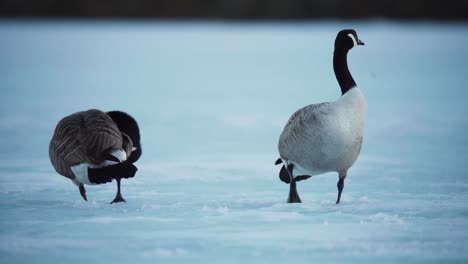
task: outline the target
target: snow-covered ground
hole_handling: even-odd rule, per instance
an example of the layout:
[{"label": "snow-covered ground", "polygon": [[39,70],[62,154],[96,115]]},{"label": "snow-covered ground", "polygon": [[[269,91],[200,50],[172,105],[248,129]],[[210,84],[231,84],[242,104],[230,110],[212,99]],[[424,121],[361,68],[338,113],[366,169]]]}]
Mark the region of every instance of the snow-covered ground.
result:
[{"label": "snow-covered ground", "polygon": [[[466,263],[468,259],[468,122],[466,99],[468,95],[468,24],[413,24],[382,22],[357,23],[341,22],[282,24],[75,22],[27,22],[2,20],[0,29],[0,263],[351,263]],[[349,173],[340,206],[335,204],[337,174],[324,174],[298,184],[303,204],[285,204],[288,186],[278,179],[279,168],[272,165],[277,157],[277,141],[283,126],[293,111],[310,103],[334,100],[341,95],[331,67],[334,37],[341,28],[355,28],[366,46],[351,50],[349,57],[350,69],[366,97],[368,110],[364,143],[361,156]],[[140,122],[144,155],[137,163],[139,170],[135,178],[123,181],[123,194],[128,203],[109,205],[116,192],[116,183],[87,187],[89,202],[83,202],[77,188],[67,179],[55,173],[48,159],[48,145],[56,124],[64,115],[90,108],[127,111]]]}]

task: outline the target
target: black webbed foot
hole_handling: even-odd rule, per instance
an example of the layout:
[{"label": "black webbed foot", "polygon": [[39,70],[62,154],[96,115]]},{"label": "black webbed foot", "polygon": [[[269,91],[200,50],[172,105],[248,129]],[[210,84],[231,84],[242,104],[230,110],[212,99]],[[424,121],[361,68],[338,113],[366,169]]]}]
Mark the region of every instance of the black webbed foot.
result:
[{"label": "black webbed foot", "polygon": [[119,178],[116,178],[117,183],[117,187],[118,187],[116,196],[112,202],[110,204],[121,202],[126,202],[126,200],[122,197],[121,192],[120,184],[121,180],[121,178],[117,177]]},{"label": "black webbed foot", "polygon": [[279,158],[275,161],[275,165],[278,165],[282,163],[283,162],[281,158]]},{"label": "black webbed foot", "polygon": [[126,201],[119,192],[114,199],[110,204],[121,202],[126,202]]},{"label": "black webbed foot", "polygon": [[283,165],[279,173],[279,176],[280,180],[287,184],[289,184],[291,181],[291,177],[288,171],[284,165]]},{"label": "black webbed foot", "polygon": [[84,185],[80,185],[79,188],[80,193],[84,200],[87,201],[86,191],[84,187]]},{"label": "black webbed foot", "polygon": [[[290,188],[288,200],[288,203],[300,203],[302,202],[297,191],[296,183],[296,179],[293,176],[293,166],[294,165],[290,164],[287,166],[287,170],[283,165],[282,172],[283,170],[289,175],[290,179],[289,178],[290,184]],[[283,174],[284,176],[284,171]]]},{"label": "black webbed foot", "polygon": [[295,179],[296,181],[300,181],[305,180],[312,177],[313,176],[307,175],[299,175],[301,176],[296,176]]}]

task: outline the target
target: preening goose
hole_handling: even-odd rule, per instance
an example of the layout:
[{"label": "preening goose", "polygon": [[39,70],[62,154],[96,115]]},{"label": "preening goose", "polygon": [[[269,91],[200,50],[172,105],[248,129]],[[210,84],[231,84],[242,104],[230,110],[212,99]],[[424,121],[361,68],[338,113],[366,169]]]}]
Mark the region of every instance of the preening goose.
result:
[{"label": "preening goose", "polygon": [[358,45],[365,45],[359,39],[354,30],[342,30],[336,35],[333,62],[334,71],[343,95],[336,101],[309,105],[298,110],[290,117],[279,139],[278,146],[280,157],[275,163],[277,165],[283,163],[279,176],[282,181],[290,184],[288,203],[297,203],[301,202],[296,186],[297,181],[304,180],[312,176],[329,172],[337,172],[339,177],[337,185],[338,191],[337,204],[339,203],[348,169],[354,164],[360,152],[362,143],[365,112],[365,100],[349,71],[347,61],[347,55],[349,50]]},{"label": "preening goose", "polygon": [[[55,130],[49,146],[49,155],[52,165],[58,173],[70,179],[78,188],[83,199],[87,201],[86,191],[84,185],[92,185],[110,182],[116,178],[118,182],[118,189],[116,197],[113,202],[125,201],[120,194],[120,179],[132,177],[136,174],[137,169],[128,158],[133,156],[134,144],[130,136],[118,129],[118,124],[106,113],[95,109],[91,109],[70,115],[60,120]],[[139,131],[138,133],[137,147],[139,145]]]}]

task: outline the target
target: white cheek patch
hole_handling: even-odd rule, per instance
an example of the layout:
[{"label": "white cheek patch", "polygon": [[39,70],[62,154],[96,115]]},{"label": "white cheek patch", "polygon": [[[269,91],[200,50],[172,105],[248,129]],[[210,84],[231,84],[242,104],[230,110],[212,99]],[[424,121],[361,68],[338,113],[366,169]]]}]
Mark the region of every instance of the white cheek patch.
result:
[{"label": "white cheek patch", "polygon": [[357,45],[357,41],[353,34],[349,33],[348,36],[352,39],[353,43],[353,47]]}]

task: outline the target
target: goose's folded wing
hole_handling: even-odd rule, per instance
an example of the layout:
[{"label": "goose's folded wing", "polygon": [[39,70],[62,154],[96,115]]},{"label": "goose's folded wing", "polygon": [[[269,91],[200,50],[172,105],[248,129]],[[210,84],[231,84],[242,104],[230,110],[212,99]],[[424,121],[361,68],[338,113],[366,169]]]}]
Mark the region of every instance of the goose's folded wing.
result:
[{"label": "goose's folded wing", "polygon": [[288,160],[294,160],[295,155],[301,155],[301,148],[307,147],[304,143],[311,140],[318,136],[326,120],[332,112],[331,104],[327,102],[325,103],[313,104],[300,109],[295,112],[288,121],[279,139],[278,147],[281,158]]},{"label": "goose's folded wing", "polygon": [[78,140],[82,149],[87,156],[87,162],[95,164],[99,164],[105,160],[105,155],[109,152],[113,150],[121,149],[123,145],[123,137],[117,126],[107,114],[98,110],[90,111],[83,115],[83,126],[80,132]]},{"label": "goose's folded wing", "polygon": [[95,109],[91,109],[70,115],[62,119],[57,126],[49,146],[49,156],[52,164],[58,173],[74,180],[75,176],[69,167],[85,162],[93,164],[101,164],[105,159],[105,153],[110,150],[122,148],[122,135],[115,124],[110,117],[103,112]]}]

